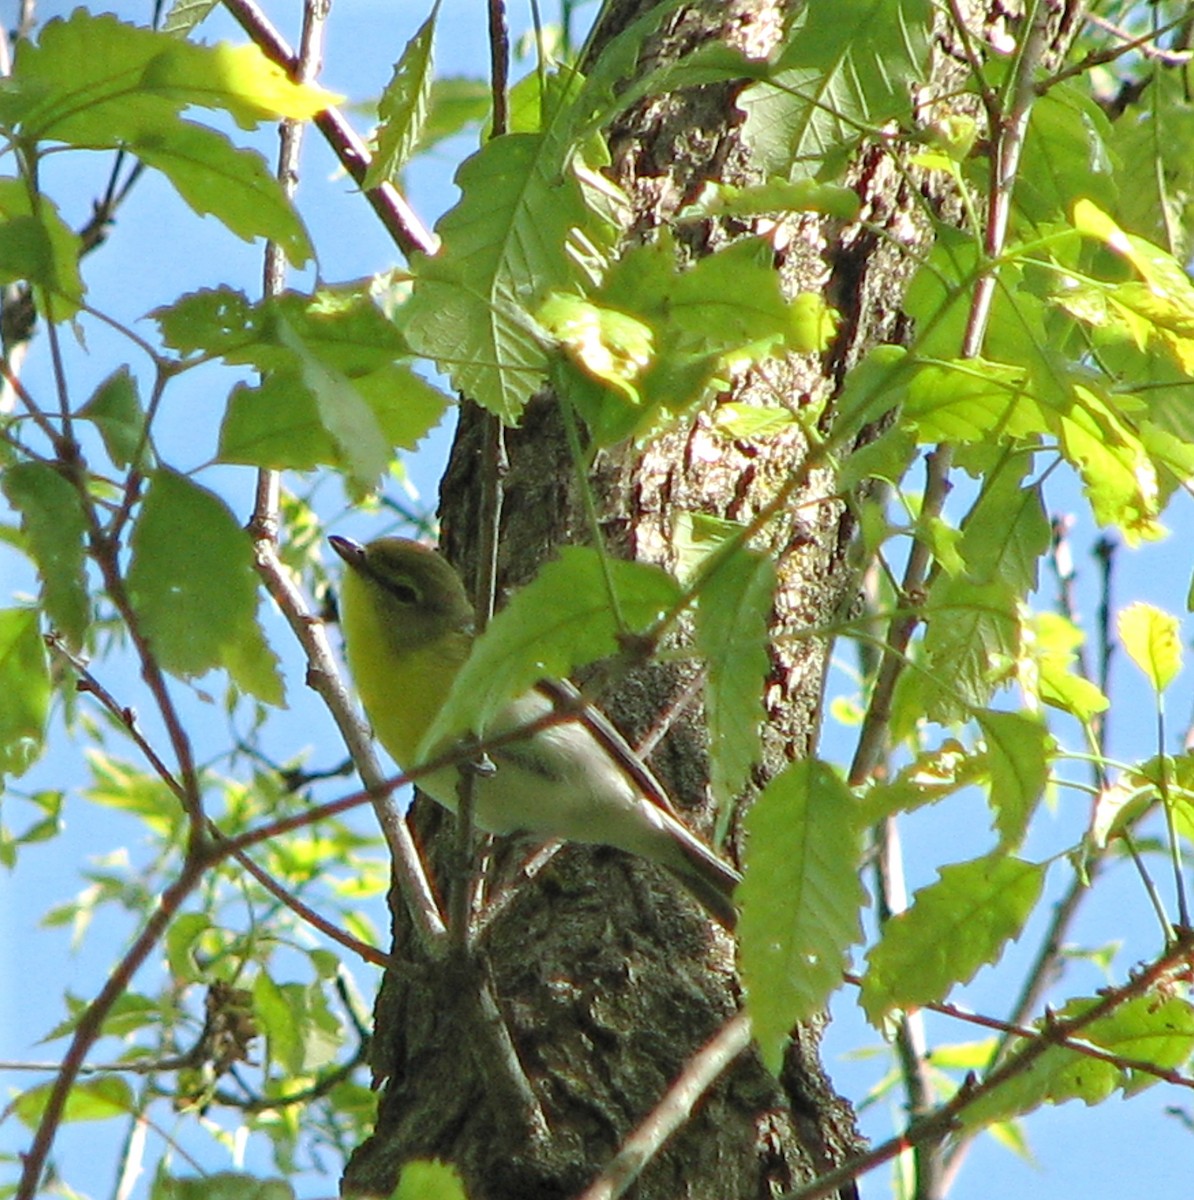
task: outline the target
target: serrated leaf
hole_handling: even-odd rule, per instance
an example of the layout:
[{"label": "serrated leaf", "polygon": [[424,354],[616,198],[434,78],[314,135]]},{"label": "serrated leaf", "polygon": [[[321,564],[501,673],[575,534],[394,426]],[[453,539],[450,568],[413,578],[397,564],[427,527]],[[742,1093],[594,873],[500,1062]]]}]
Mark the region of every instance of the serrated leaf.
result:
[{"label": "serrated leaf", "polygon": [[1007,438],[1019,438],[1046,431],[1048,425],[1039,405],[1028,389],[1028,373],[1023,366],[972,358],[922,363],[910,374],[901,419],[925,443],[951,442],[960,443],[985,441],[995,435]]},{"label": "serrated leaf", "polygon": [[403,311],[404,328],[415,350],[437,362],[459,390],[508,422],[516,420],[527,400],[542,385],[548,361],[528,312],[550,289],[565,291],[591,281],[588,269],[571,253],[581,235],[586,257],[602,263],[618,227],[620,194],[585,166],[569,149],[571,75],[550,81],[554,99],[551,118],[543,133],[514,133],[493,139],[462,165],[455,178],[462,194],[459,203],[436,224],[442,245],[435,257],[417,259],[414,292]]},{"label": "serrated leaf", "polygon": [[384,91],[378,105],[378,113],[381,124],[376,136],[377,146],[362,183],[365,190],[379,186],[383,181],[395,179],[409,160],[422,137],[430,105],[433,76],[433,42],[440,4],[437,0],[428,17],[409,41],[395,67],[392,79]]},{"label": "serrated leaf", "polygon": [[94,423],[99,431],[109,456],[116,466],[123,468],[140,461],[146,449],[146,417],[140,402],[136,382],[127,366],[122,366],[105,379],[79,411],[78,416]]},{"label": "serrated leaf", "polygon": [[[963,1110],[962,1119],[969,1128],[977,1128],[992,1121],[1030,1112],[1043,1103],[1055,1104],[1079,1098],[1089,1105],[1101,1102],[1118,1087],[1130,1094],[1156,1082],[1156,1077],[1060,1046],[1050,1046],[1023,1072],[1016,1074]],[[1081,1028],[1074,1036],[1128,1060],[1142,1061],[1169,1070],[1185,1063],[1194,1051],[1194,1011],[1187,1000],[1176,996],[1145,995],[1131,998],[1111,1012]],[[1100,1002],[1092,998],[1070,1000],[1059,1012],[1051,1013],[1050,1024],[1078,1017]],[[1010,1048],[1013,1055],[1026,1044],[1021,1040]]]},{"label": "serrated leaf", "polygon": [[274,372],[260,386],[236,385],[230,395],[227,409],[220,427],[217,456],[221,462],[256,466],[273,470],[308,471],[320,465],[339,462],[335,443],[323,424],[312,392],[296,376]]},{"label": "serrated leaf", "polygon": [[1000,579],[1022,594],[1034,591],[1038,583],[1040,559],[1051,545],[1051,531],[1038,485],[1022,487],[1021,482],[1026,462],[1017,458],[1006,460],[988,473],[979,496],[964,521],[959,549],[969,577],[977,581]]},{"label": "serrated leaf", "polygon": [[865,825],[871,826],[890,816],[914,811],[918,808],[945,798],[974,783],[981,773],[982,765],[980,756],[967,750],[961,743],[948,738],[942,745],[931,751],[923,751],[892,779],[875,781],[864,796]]},{"label": "serrated leaf", "polygon": [[282,686],[273,653],[267,646],[256,621],[257,589],[250,541],[225,503],[212,493],[168,469],[155,470],[132,534],[132,558],[126,583],[143,631],[163,668],[182,677],[199,676],[218,666],[226,667],[237,684],[271,704],[283,703]]},{"label": "serrated leaf", "polygon": [[268,237],[279,242],[295,266],[304,263],[312,253],[306,233],[278,183],[257,153],[235,149],[222,133],[180,118],[184,106],[197,105],[228,111],[245,129],[282,116],[305,120],[337,99],[317,87],[294,84],[254,46],[204,45],[121,22],[108,15],[94,16],[79,8],[69,18],[53,20],[44,25],[37,43],[22,41],[6,95],[0,98],[0,123],[19,130],[21,139],[59,141],[91,149],[111,147],[129,150],[164,173],[197,213],[212,213],[241,238]]},{"label": "serrated leaf", "polygon": [[48,661],[40,633],[37,611],[27,608],[0,609],[0,693],[6,698],[0,708],[0,782],[6,775],[21,776],[33,763],[42,751],[51,688]]},{"label": "serrated leaf", "polygon": [[456,1168],[446,1162],[414,1160],[403,1165],[397,1186],[389,1200],[468,1200],[464,1187]]},{"label": "serrated leaf", "polygon": [[997,852],[972,861],[941,867],[938,882],[916,891],[912,906],[885,923],[880,941],[867,953],[868,969],[863,980],[860,1002],[872,1024],[878,1025],[885,1014],[896,1008],[910,1008],[943,999],[955,983],[970,981],[980,967],[995,960],[1008,940],[1018,937],[1042,890],[1046,868]]},{"label": "serrated leaf", "polygon": [[788,767],[770,783],[747,813],[746,870],[735,896],[743,911],[739,927],[741,971],[755,1038],[770,1070],[778,1072],[788,1034],[794,1025],[821,1010],[832,991],[840,985],[849,947],[861,938],[860,909],[865,897],[858,875],[862,845],[860,813],[852,793],[826,764],[807,758]]},{"label": "serrated leaf", "polygon": [[1040,720],[1028,714],[987,710],[974,714],[986,739],[986,756],[990,779],[989,800],[1002,849],[1018,847],[1026,834],[1029,823],[1048,780],[1051,760],[1056,751],[1056,743]]},{"label": "serrated leaf", "polygon": [[1019,592],[1001,579],[979,584],[942,574],[932,588],[923,610],[928,622],[923,643],[923,670],[905,674],[899,686],[902,691],[906,683],[917,688],[922,700],[921,713],[943,725],[969,718],[973,709],[986,707],[995,686],[1015,660],[1019,638]]},{"label": "serrated leaf", "polygon": [[1044,93],[1031,109],[1015,196],[1015,206],[1027,230],[1038,231],[1041,225],[1056,221],[1058,214],[1068,212],[1076,199],[1085,198],[1109,210],[1115,207],[1118,195],[1119,164],[1113,160],[1108,144],[1113,135],[1114,125],[1089,92],[1072,82],[1063,82]]},{"label": "serrated leaf", "polygon": [[1071,402],[1059,413],[1056,424],[1064,457],[1077,468],[1094,515],[1099,524],[1117,526],[1131,544],[1164,536],[1164,531],[1158,521],[1161,498],[1156,467],[1149,457],[1139,435],[1125,417],[1122,406],[1130,402],[1130,397],[1101,394],[1092,387],[1074,384]]},{"label": "serrated leaf", "polygon": [[910,114],[914,86],[923,80],[928,69],[932,5],[926,0],[814,0],[803,7],[766,82],[747,88],[739,102],[746,114],[743,133],[757,160],[769,173],[802,177],[818,175],[830,155],[844,166],[846,150],[858,141],[864,126],[874,127]]},{"label": "serrated leaf", "polygon": [[1180,671],[1182,664],[1182,643],[1178,618],[1144,602],[1136,602],[1120,612],[1117,619],[1117,628],[1121,642],[1129,656],[1149,680],[1151,686],[1158,695],[1167,689]]},{"label": "serrated leaf", "polygon": [[161,32],[174,36],[185,36],[200,25],[205,18],[218,6],[220,0],[174,0],[159,27]]},{"label": "serrated leaf", "polygon": [[42,584],[42,604],[49,620],[73,651],[81,648],[90,619],[90,602],[84,568],[86,521],[76,489],[54,469],[41,463],[19,463],[3,472],[3,491],[9,501],[21,514],[21,529],[25,536],[27,549],[36,564]]},{"label": "serrated leaf", "polygon": [[761,694],[769,666],[768,648],[768,622],[774,599],[775,571],[770,558],[740,547],[725,557],[720,557],[700,591],[695,625],[696,647],[706,665],[706,711],[710,760],[710,783],[719,811],[725,811],[745,784],[761,752],[761,731],[766,720]]},{"label": "serrated leaf", "polygon": [[1123,189],[1114,208],[1125,226],[1159,244],[1166,245],[1180,261],[1188,261],[1192,223],[1191,202],[1194,197],[1194,108],[1190,104],[1183,72],[1161,71],[1150,81],[1147,104],[1134,106],[1129,119],[1112,122],[1109,146],[1120,162],[1120,177],[1131,181],[1133,186]]},{"label": "serrated leaf", "polygon": [[[424,751],[447,736],[466,730],[477,732],[509,701],[528,691],[540,678],[565,677],[576,667],[610,655],[618,650],[619,623],[610,605],[600,554],[588,548],[569,546],[550,562],[493,618],[456,678],[451,693],[421,745]],[[613,582],[619,611],[629,630],[642,632],[671,607],[681,594],[674,580],[659,568],[636,562],[608,559],[605,565]]]},{"label": "serrated leaf", "polygon": [[111,147],[152,134],[169,137],[178,113],[188,104],[225,110],[244,128],[283,117],[305,120],[340,99],[320,88],[291,82],[284,71],[252,45],[203,45],[77,8],[69,17],[53,19],[43,26],[36,41],[21,41],[7,99],[0,107],[0,122],[17,116],[23,137],[36,140],[51,139],[90,148]]},{"label": "serrated leaf", "polygon": [[196,214],[213,216],[244,241],[266,238],[279,244],[294,267],[301,267],[312,257],[311,243],[300,218],[263,159],[256,151],[236,148],[222,133],[182,120],[167,139],[149,138],[129,141],[128,146],[146,164],[162,172]]}]

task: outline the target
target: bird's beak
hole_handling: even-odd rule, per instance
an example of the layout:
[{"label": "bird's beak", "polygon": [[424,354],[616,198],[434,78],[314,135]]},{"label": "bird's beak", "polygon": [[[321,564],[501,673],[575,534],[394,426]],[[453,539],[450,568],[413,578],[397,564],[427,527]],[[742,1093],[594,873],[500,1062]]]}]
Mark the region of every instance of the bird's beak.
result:
[{"label": "bird's beak", "polygon": [[352,539],[338,535],[331,535],[328,539],[332,547],[342,560],[351,568],[358,571],[365,571],[365,548],[359,543]]}]

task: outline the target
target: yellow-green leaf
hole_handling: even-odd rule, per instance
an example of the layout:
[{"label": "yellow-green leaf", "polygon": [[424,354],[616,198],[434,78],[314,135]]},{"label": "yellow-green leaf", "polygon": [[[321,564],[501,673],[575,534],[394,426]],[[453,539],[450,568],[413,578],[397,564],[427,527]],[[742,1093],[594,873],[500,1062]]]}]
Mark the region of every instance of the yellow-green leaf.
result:
[{"label": "yellow-green leaf", "polygon": [[1147,677],[1155,692],[1162,693],[1181,670],[1182,648],[1178,618],[1144,602],[1138,602],[1121,611],[1116,622],[1120,638],[1128,655]]}]

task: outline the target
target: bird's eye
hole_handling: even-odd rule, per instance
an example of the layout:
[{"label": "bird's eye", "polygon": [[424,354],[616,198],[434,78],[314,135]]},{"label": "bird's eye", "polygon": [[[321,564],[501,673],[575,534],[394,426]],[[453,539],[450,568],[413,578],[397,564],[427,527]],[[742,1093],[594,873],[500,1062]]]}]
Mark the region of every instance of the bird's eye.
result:
[{"label": "bird's eye", "polygon": [[386,589],[399,601],[404,604],[414,606],[419,602],[419,596],[417,590],[410,584],[400,581],[391,581],[386,584]]}]

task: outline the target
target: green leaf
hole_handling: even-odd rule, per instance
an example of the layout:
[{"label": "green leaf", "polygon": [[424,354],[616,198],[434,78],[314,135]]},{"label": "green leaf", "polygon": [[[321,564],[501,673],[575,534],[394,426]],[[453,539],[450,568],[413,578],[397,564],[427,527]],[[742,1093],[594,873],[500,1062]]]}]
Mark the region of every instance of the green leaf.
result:
[{"label": "green leaf", "polygon": [[720,811],[726,811],[747,781],[750,770],[761,754],[761,732],[766,720],[761,691],[769,668],[768,643],[768,621],[773,604],[776,578],[773,565],[769,557],[738,547],[727,556],[719,556],[700,591],[696,619],[696,647],[706,665],[706,709],[710,763],[710,784]]},{"label": "green leaf", "polygon": [[[1090,1105],[1103,1101],[1118,1087],[1128,1095],[1158,1081],[1155,1077],[1057,1045],[1048,1047],[1025,1071],[1018,1073],[965,1108],[960,1116],[969,1128],[978,1128],[990,1122],[1031,1111],[1043,1103],[1054,1104],[1077,1098]],[[1194,1049],[1194,1010],[1186,999],[1176,996],[1147,995],[1132,997],[1111,1012],[1081,1028],[1074,1036],[1124,1059],[1145,1062],[1164,1069],[1174,1069],[1186,1063]],[[1050,1013],[1049,1027],[1084,1014],[1100,1002],[1092,997],[1071,1000],[1058,1012]],[[1022,1050],[1026,1044],[1022,1039],[1011,1046],[1012,1056]]]},{"label": "green leaf", "polygon": [[200,25],[205,18],[218,6],[220,0],[175,0],[159,26],[161,32],[176,36],[185,36]]},{"label": "green leaf", "polygon": [[113,463],[120,468],[126,468],[136,462],[139,466],[146,449],[146,417],[140,402],[136,382],[127,366],[121,366],[105,379],[79,411],[78,416],[95,424]]},{"label": "green leaf", "polygon": [[77,491],[62,475],[46,464],[18,463],[3,473],[3,491],[8,500],[21,514],[21,527],[26,539],[26,548],[36,564],[42,584],[41,603],[50,622],[73,651],[81,649],[90,620],[91,610],[84,567],[86,522]]},{"label": "green leaf", "polygon": [[46,22],[36,42],[21,41],[7,95],[0,105],[0,121],[18,120],[24,139],[61,141],[88,148],[114,147],[152,133],[168,137],[182,107],[195,105],[228,111],[244,129],[283,117],[306,120],[339,98],[315,86],[293,83],[253,45],[234,46],[225,43],[207,46],[123,22],[107,14],[95,16],[78,7],[68,18]]},{"label": "green leaf", "polygon": [[243,356],[246,349],[262,338],[265,325],[263,310],[250,302],[243,292],[226,287],[203,289],[183,296],[173,304],[155,309],[149,314],[157,323],[162,340],[169,347],[184,355],[203,353],[223,356],[229,362],[257,361]]},{"label": "green leaf", "polygon": [[377,146],[361,186],[366,190],[379,186],[383,181],[396,179],[421,140],[430,105],[433,74],[433,46],[435,29],[440,5],[437,0],[428,17],[409,41],[379,102],[378,113],[381,124],[376,136]]},{"label": "green leaf", "polygon": [[1048,780],[1051,761],[1056,752],[1056,743],[1040,720],[1026,713],[987,711],[974,714],[986,739],[986,754],[990,777],[989,799],[1000,838],[1000,848],[1006,850],[1020,845]]},{"label": "green leaf", "polygon": [[996,959],[1007,940],[1018,937],[1042,890],[1046,868],[997,852],[969,862],[941,867],[938,882],[916,891],[912,907],[886,922],[880,941],[867,952],[868,970],[864,977],[860,1001],[871,1023],[878,1025],[885,1014],[896,1008],[906,1009],[944,998],[954,983],[970,981],[981,966]]},{"label": "green leaf", "polygon": [[211,920],[205,912],[181,913],[170,924],[164,942],[164,946],[171,973],[176,979],[191,982],[198,982],[207,978],[207,971],[200,961],[206,957],[199,954],[203,939],[214,929]]},{"label": "green leaf", "polygon": [[[323,464],[347,469],[346,457],[324,424],[315,396],[302,380],[287,372],[274,372],[258,388],[240,384],[233,389],[220,431],[218,456],[221,461],[276,469],[311,470]],[[349,386],[371,411],[387,445],[414,449],[423,437],[438,424],[451,402],[445,395],[404,365],[394,364],[356,380]]]},{"label": "green leaf", "polygon": [[651,361],[653,352],[653,336],[651,328],[629,315],[568,294],[552,292],[536,312],[536,319],[578,367],[602,383],[617,390],[631,403],[637,405],[641,399],[634,383]]},{"label": "green leaf", "polygon": [[764,183],[743,187],[722,183],[706,182],[694,202],[684,207],[677,216],[677,220],[703,220],[713,217],[749,217],[774,213],[815,211],[849,222],[856,221],[862,203],[854,190],[840,185],[819,183],[807,178],[791,182],[782,178],[775,178]]},{"label": "green leaf", "polygon": [[271,1059],[282,1066],[289,1074],[297,1074],[302,1068],[303,1061],[301,1025],[301,1016],[284,989],[276,984],[265,971],[259,971],[252,987],[254,1013],[262,1031],[266,1035]]},{"label": "green leaf", "polygon": [[929,31],[933,10],[930,0],[810,0],[794,22],[768,80],[746,89],[739,103],[747,115],[742,133],[757,160],[769,173],[802,178],[819,174],[829,159],[843,166],[849,149],[869,129],[911,116],[914,87],[925,79],[929,57]]},{"label": "green leaf", "polygon": [[1191,248],[1191,232],[1194,228],[1194,109],[1189,100],[1188,84],[1182,71],[1158,71],[1149,80],[1146,104],[1135,105],[1110,127],[1110,149],[1120,162],[1120,177],[1131,181],[1131,186],[1123,189],[1117,205],[1113,206],[1124,226],[1167,248],[1181,261],[1188,261]]},{"label": "green leaf", "polygon": [[468,1200],[463,1184],[455,1167],[446,1163],[428,1160],[413,1160],[403,1165],[397,1185],[389,1200]]},{"label": "green leaf", "polygon": [[297,376],[276,372],[269,375],[259,387],[237,384],[229,397],[228,407],[220,428],[217,456],[221,462],[255,466],[275,470],[309,471],[318,466],[341,462],[334,440],[324,426],[312,391]]},{"label": "green leaf", "polygon": [[0,609],[0,692],[6,700],[0,707],[0,781],[7,775],[21,776],[36,760],[42,751],[50,694],[50,677],[45,647],[40,633],[37,611],[26,608]]},{"label": "green leaf", "polygon": [[261,237],[278,243],[294,267],[302,266],[311,258],[312,248],[304,226],[264,160],[256,151],[237,149],[222,133],[181,120],[168,139],[148,138],[130,141],[127,146],[149,166],[156,168],[168,178],[183,199],[198,215],[212,214],[233,233],[248,242]]},{"label": "green leaf", "polygon": [[63,222],[53,201],[41,194],[34,210],[26,183],[17,179],[0,179],[0,283],[25,280],[35,288],[44,311],[52,322],[73,317],[83,300],[85,290],[79,271],[81,243],[77,235]]},{"label": "green leaf", "polygon": [[893,815],[910,812],[954,794],[975,782],[981,774],[983,765],[980,756],[970,752],[956,739],[945,739],[939,747],[920,753],[892,779],[873,782],[864,797],[865,825],[869,827]]},{"label": "green leaf", "polygon": [[225,1171],[211,1173],[195,1178],[168,1178],[159,1173],[154,1179],[151,1200],[294,1200],[294,1192],[290,1184],[281,1179],[262,1178],[242,1173]]},{"label": "green leaf", "polygon": [[[462,193],[459,203],[436,224],[442,245],[435,257],[417,259],[414,292],[400,316],[414,350],[436,361],[458,390],[510,423],[543,382],[548,361],[528,312],[549,290],[569,290],[589,283],[589,270],[580,263],[592,259],[600,267],[618,228],[620,195],[587,167],[568,145],[568,103],[562,98],[543,133],[514,133],[493,139],[462,165],[455,179]],[[565,81],[552,83],[556,92],[568,87]]]},{"label": "green leaf", "polygon": [[1161,499],[1156,467],[1149,457],[1139,435],[1123,410],[1132,398],[1121,395],[1116,397],[1076,383],[1069,403],[1061,411],[1056,422],[1063,456],[1079,471],[1093,514],[1100,524],[1117,526],[1131,544],[1163,537],[1165,531],[1158,521]]},{"label": "green leaf", "polygon": [[132,559],[126,584],[140,623],[161,666],[182,677],[199,676],[218,666],[226,666],[235,683],[270,704],[282,704],[283,692],[275,658],[256,623],[257,592],[251,544],[225,503],[213,494],[168,469],[155,470],[132,536]]},{"label": "green leaf", "polygon": [[481,732],[486,722],[510,700],[525,693],[542,677],[565,678],[575,667],[617,653],[622,628],[609,600],[605,571],[609,572],[617,602],[617,611],[629,632],[643,632],[678,600],[680,593],[675,581],[659,568],[636,562],[608,559],[604,571],[600,554],[591,549],[569,546],[543,568],[491,621],[456,678],[451,693],[423,741],[424,750],[449,735],[466,730]]},{"label": "green leaf", "polygon": [[1023,367],[974,358],[940,362],[926,361],[918,367],[907,381],[906,401],[900,415],[907,426],[915,431],[919,440],[925,443],[951,442],[960,443],[985,441],[993,437],[1022,438],[1046,430],[1047,424],[1039,406],[1028,390],[1028,375]]},{"label": "green leaf", "polygon": [[[136,1111],[137,1105],[129,1086],[121,1077],[105,1076],[100,1078],[75,1083],[69,1091],[61,1119],[63,1123],[89,1121],[96,1121],[128,1116]],[[27,1127],[37,1129],[46,1108],[53,1085],[48,1083],[21,1093],[10,1103],[10,1107]]]},{"label": "green leaf", "polygon": [[1006,459],[988,473],[978,497],[964,520],[959,551],[965,562],[967,575],[978,583],[1000,579],[1024,596],[1035,590],[1038,583],[1040,559],[1051,545],[1051,531],[1038,486],[1020,487],[1028,461],[1018,457]]},{"label": "green leaf", "polygon": [[489,115],[491,104],[491,91],[488,83],[484,80],[464,77],[435,78],[431,84],[429,105],[417,148],[418,152],[425,152],[440,142],[461,132],[471,124],[480,124]]},{"label": "green leaf", "polygon": [[1034,671],[1027,676],[1026,685],[1034,688],[1041,701],[1071,714],[1083,722],[1088,722],[1098,713],[1109,708],[1109,700],[1094,683],[1074,673],[1075,650],[1084,641],[1084,634],[1072,622],[1058,614],[1046,612],[1033,615],[1029,624],[1021,655],[1027,657]]},{"label": "green leaf", "polygon": [[634,373],[632,394],[624,387],[591,394],[566,388],[599,445],[609,445],[652,424],[660,410],[666,413],[691,411],[715,388],[724,390],[729,371],[763,359],[786,348],[799,350],[810,337],[817,339],[833,326],[833,310],[799,299],[789,302],[782,293],[770,246],[761,238],[743,239],[681,271],[674,240],[665,233],[649,244],[628,249],[611,268],[591,299],[604,310],[627,315],[642,328],[639,345],[652,341],[653,357]]},{"label": "green leaf", "polygon": [[851,792],[828,766],[810,758],[793,764],[775,777],[747,813],[746,871],[736,897],[742,908],[740,927],[740,963],[754,1035],[768,1068],[778,1072],[789,1032],[794,1025],[820,1011],[833,990],[841,984],[849,947],[861,938],[860,909],[865,898],[858,874],[862,849],[861,813]]},{"label": "green leaf", "polygon": [[1122,643],[1129,656],[1149,680],[1151,686],[1158,695],[1166,690],[1181,670],[1182,648],[1179,619],[1145,602],[1138,602],[1121,611],[1117,619],[1117,629]]},{"label": "green leaf", "polygon": [[93,16],[78,8],[69,18],[49,21],[36,42],[22,42],[7,92],[0,100],[0,121],[26,141],[52,140],[92,149],[124,148],[165,173],[186,201],[199,213],[212,213],[241,238],[269,237],[281,244],[294,265],[301,265],[311,254],[310,242],[281,188],[257,153],[236,150],[222,134],[179,117],[184,106],[196,105],[228,111],[245,129],[282,116],[307,119],[336,99],[319,88],[294,84],[254,46],[202,45],[118,21],[109,15]]},{"label": "green leaf", "polygon": [[327,366],[310,351],[284,320],[280,319],[277,325],[278,341],[295,355],[300,365],[302,380],[313,396],[323,426],[331,436],[343,458],[347,472],[358,489],[367,492],[373,490],[388,467],[391,456],[391,448],[374,413],[347,377]]},{"label": "green leaf", "polygon": [[1107,146],[1113,135],[1113,124],[1087,89],[1066,81],[1048,90],[1032,105],[1014,199],[1018,215],[1027,223],[1026,238],[1043,224],[1055,223],[1059,214],[1068,212],[1075,201],[1084,197],[1107,209],[1115,208],[1117,200],[1118,165]]},{"label": "green leaf", "polygon": [[[927,624],[923,645],[923,665],[913,686],[919,689],[922,715],[942,724],[968,719],[974,708],[985,708],[997,683],[1002,680],[1015,660],[1019,643],[1019,592],[1003,580],[975,584],[964,578],[954,578],[942,573],[932,587],[923,610]],[[901,692],[913,674],[906,672],[899,686]]]}]

